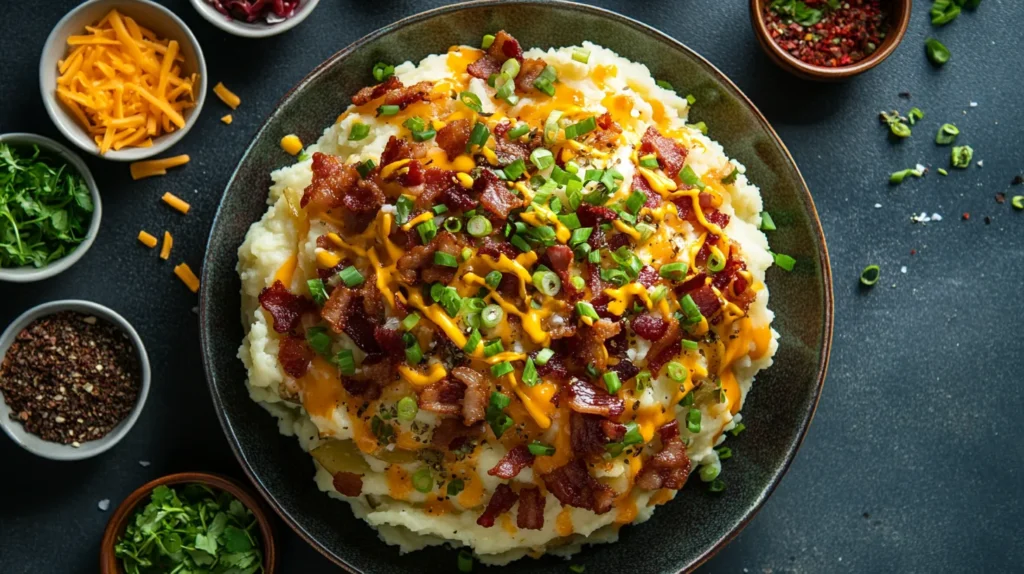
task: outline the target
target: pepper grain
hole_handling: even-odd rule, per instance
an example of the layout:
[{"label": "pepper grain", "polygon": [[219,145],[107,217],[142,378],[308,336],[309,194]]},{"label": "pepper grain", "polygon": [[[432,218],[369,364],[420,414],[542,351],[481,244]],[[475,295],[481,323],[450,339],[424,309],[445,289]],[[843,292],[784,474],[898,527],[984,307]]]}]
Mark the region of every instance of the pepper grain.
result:
[{"label": "pepper grain", "polygon": [[10,417],[22,424],[26,431],[37,435],[44,440],[77,446],[84,442],[102,438],[129,415],[136,402],[141,384],[141,371],[133,344],[118,327],[94,316],[72,311],[63,311],[33,321],[17,335],[0,366],[0,391],[11,410]]}]

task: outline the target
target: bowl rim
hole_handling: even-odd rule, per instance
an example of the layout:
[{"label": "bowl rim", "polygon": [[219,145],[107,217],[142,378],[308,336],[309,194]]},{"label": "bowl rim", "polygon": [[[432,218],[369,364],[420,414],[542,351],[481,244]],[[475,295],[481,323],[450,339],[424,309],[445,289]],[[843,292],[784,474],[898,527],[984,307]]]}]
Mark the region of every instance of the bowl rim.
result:
[{"label": "bowl rim", "polygon": [[[143,411],[151,384],[151,369],[146,349],[140,336],[130,323],[113,309],[91,301],[72,299],[65,299],[43,303],[28,309],[11,322],[0,336],[0,361],[5,357],[17,334],[36,319],[62,311],[74,311],[95,315],[113,324],[129,337],[135,349],[139,362],[141,378],[139,392],[134,405],[128,416],[106,435],[98,439],[81,443],[80,447],[45,441],[24,430],[19,423],[9,418],[10,408],[4,400],[0,400],[0,427],[18,445],[35,455],[55,461],[71,461],[87,459],[100,454],[112,448],[128,434]],[[29,436],[37,440],[23,440]]]},{"label": "bowl rim", "polygon": [[809,64],[793,56],[784,50],[769,37],[763,11],[767,0],[750,0],[750,15],[756,38],[762,47],[780,67],[805,78],[820,80],[842,80],[861,74],[879,65],[891,55],[901,43],[908,29],[912,8],[912,0],[892,0],[897,9],[896,13],[889,16],[896,19],[895,23],[890,21],[890,28],[896,34],[889,34],[876,51],[858,62],[847,66],[835,67],[826,67]]},{"label": "bowl rim", "polygon": [[[151,0],[88,0],[68,11],[54,26],[44,42],[39,61],[39,80],[40,94],[48,116],[64,137],[78,148],[94,156],[110,161],[131,162],[143,160],[164,153],[179,142],[197,122],[206,99],[208,83],[208,71],[200,43],[186,23],[169,9]],[[52,91],[47,89],[47,79],[54,74],[53,62],[49,61],[48,54],[56,44],[64,45],[66,39],[58,36],[58,31],[70,20],[83,10],[90,9],[97,4],[110,4],[114,7],[134,4],[151,6],[175,27],[179,29],[196,54],[196,72],[199,76],[195,106],[186,112],[186,126],[171,133],[157,137],[150,148],[131,147],[120,150],[111,150],[101,155],[98,148],[92,140],[82,141],[83,128],[73,121],[65,121],[61,116],[61,107]],[[65,54],[63,48],[57,53]]]},{"label": "bowl rim", "polygon": [[204,0],[191,0],[191,3],[197,12],[206,20],[221,30],[240,37],[257,39],[269,37],[283,33],[295,27],[305,20],[318,4],[320,0],[305,0],[301,2],[293,16],[277,24],[241,22],[231,18],[227,18]]},{"label": "bowl rim", "polygon": [[229,493],[252,511],[259,524],[263,542],[264,562],[264,571],[268,574],[274,574],[276,566],[276,550],[274,534],[271,520],[259,498],[254,496],[240,483],[228,477],[218,474],[202,472],[182,472],[163,476],[148,482],[137,488],[122,501],[115,510],[105,528],[100,546],[100,573],[105,574],[124,574],[114,552],[116,542],[136,509],[155,488],[162,485],[199,484],[210,486]]},{"label": "bowl rim", "polygon": [[[691,55],[752,110],[756,119],[777,145],[794,170],[802,191],[801,198],[812,219],[812,231],[820,242],[817,258],[821,270],[824,289],[822,305],[822,342],[812,401],[798,426],[794,442],[787,452],[777,473],[770,479],[757,499],[739,518],[733,530],[699,554],[684,570],[690,573],[716,554],[739,534],[760,510],[788,470],[805,438],[816,411],[824,385],[831,351],[834,323],[834,299],[832,275],[825,236],[810,190],[791,153],[762,113],[739,87],[710,61],[675,38],[647,24],[608,9],[566,0],[509,0],[503,4],[518,5],[549,5],[576,10],[612,20],[640,31]],[[210,343],[202,327],[200,331],[205,376],[217,416],[232,451],[247,477],[267,503],[289,528],[332,563],[353,574],[362,574],[359,570],[325,548],[280,505],[256,476],[248,461],[239,450],[237,437],[214,387],[215,372],[208,351]],[[285,104],[324,70],[367,44],[398,29],[420,21],[470,8],[484,7],[494,4],[494,0],[470,0],[427,10],[405,17],[365,35],[324,60],[288,90],[269,114],[240,157],[246,157],[276,118]],[[201,326],[207,322],[206,293],[210,266],[203,264],[199,312]],[[212,253],[210,246],[214,232],[223,217],[227,217],[222,201],[217,210],[207,240],[207,254]],[[225,187],[225,194],[239,176],[241,158]]]},{"label": "bowl rim", "polygon": [[97,184],[86,163],[73,151],[59,142],[37,134],[21,132],[0,133],[0,142],[20,146],[34,144],[66,161],[76,169],[83,178],[89,190],[94,208],[86,236],[71,253],[40,268],[28,266],[5,268],[0,268],[0,281],[16,283],[26,283],[46,279],[59,274],[68,269],[81,259],[93,244],[98,233],[102,216],[102,204]]}]

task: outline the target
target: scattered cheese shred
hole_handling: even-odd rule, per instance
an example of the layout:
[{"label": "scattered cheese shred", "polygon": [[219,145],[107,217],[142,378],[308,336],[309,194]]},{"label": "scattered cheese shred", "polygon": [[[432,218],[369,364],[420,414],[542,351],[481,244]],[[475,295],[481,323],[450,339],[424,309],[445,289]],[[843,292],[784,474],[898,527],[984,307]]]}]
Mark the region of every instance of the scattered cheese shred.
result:
[{"label": "scattered cheese shred", "polygon": [[85,27],[85,33],[67,37],[69,52],[65,58],[58,61],[56,97],[96,143],[101,154],[126,147],[151,147],[153,138],[184,128],[186,123],[184,112],[195,107],[195,87],[198,81],[197,74],[183,75],[183,67],[186,63],[177,41],[161,39],[129,17],[112,10],[95,25]]},{"label": "scattered cheese shred", "polygon": [[174,267],[174,274],[194,293],[198,291],[200,284],[199,280],[190,268],[186,263],[181,263]]},{"label": "scattered cheese shred", "polygon": [[228,89],[219,81],[213,88],[214,93],[227,105],[232,109],[236,109],[240,105],[241,101],[239,97]]},{"label": "scattered cheese shred", "polygon": [[165,175],[167,169],[183,165],[189,162],[189,155],[182,155],[159,159],[135,162],[130,165],[130,169],[133,180],[159,175]]},{"label": "scattered cheese shred", "polygon": [[149,248],[152,248],[156,246],[158,241],[157,238],[150,234],[145,231],[140,231],[138,235],[138,240],[143,244]]},{"label": "scattered cheese shred", "polygon": [[167,204],[183,214],[187,214],[191,206],[187,202],[168,192],[167,192],[162,196],[162,200]]},{"label": "scattered cheese shred", "polygon": [[297,155],[302,149],[302,142],[295,134],[290,134],[283,137],[280,142],[280,145],[282,149],[291,155]]},{"label": "scattered cheese shred", "polygon": [[171,250],[173,246],[173,239],[169,232],[165,231],[163,236],[163,240],[160,253],[160,258],[163,260],[168,260]]},{"label": "scattered cheese shred", "polygon": [[227,114],[221,118],[221,121],[225,124],[229,125],[233,122],[233,118],[231,114]]}]

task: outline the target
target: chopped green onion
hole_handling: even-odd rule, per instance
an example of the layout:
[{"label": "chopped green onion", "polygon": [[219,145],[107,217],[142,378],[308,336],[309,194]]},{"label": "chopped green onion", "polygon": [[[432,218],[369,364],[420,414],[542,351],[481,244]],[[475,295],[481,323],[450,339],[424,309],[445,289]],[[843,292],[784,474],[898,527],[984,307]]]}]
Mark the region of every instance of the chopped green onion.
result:
[{"label": "chopped green onion", "polygon": [[625,424],[626,432],[622,441],[623,445],[643,444],[644,441],[638,425],[635,421],[631,421]]},{"label": "chopped green onion", "polygon": [[[569,214],[557,216],[558,220],[569,230],[574,231],[580,229],[580,222],[577,213],[569,213]],[[572,237],[570,237],[570,245],[572,245]],[[589,231],[586,235],[589,236]]]},{"label": "chopped green onion", "polygon": [[796,261],[794,258],[788,255],[779,253],[773,253],[775,264],[786,271],[792,271],[795,265]]},{"label": "chopped green onion", "polygon": [[688,407],[694,404],[694,392],[687,392],[678,404],[681,406]]},{"label": "chopped green onion", "polygon": [[419,142],[423,142],[431,139],[436,136],[436,131],[432,129],[427,129],[427,130],[416,132],[412,132],[412,136],[414,141]]},{"label": "chopped green onion", "polygon": [[371,159],[368,159],[363,162],[357,165],[356,169],[362,178],[366,178],[370,173],[376,166],[375,162]]},{"label": "chopped green onion", "polygon": [[546,365],[549,360],[554,356],[554,351],[549,348],[543,348],[538,352],[534,362],[539,365]]},{"label": "chopped green onion", "polygon": [[548,145],[553,144],[557,138],[559,127],[558,123],[563,114],[559,111],[556,110],[551,112],[545,122],[543,134],[544,143]]},{"label": "chopped green onion", "polygon": [[910,176],[921,177],[923,174],[923,172],[912,169],[907,169],[892,173],[889,180],[890,184],[897,185],[903,182],[906,177]]},{"label": "chopped green onion", "polygon": [[399,225],[406,223],[409,219],[409,217],[414,206],[413,200],[409,197],[405,195],[401,195],[396,201],[395,207],[396,209],[396,220]]},{"label": "chopped green onion", "polygon": [[715,493],[723,492],[726,486],[724,482],[720,479],[716,479],[712,481],[709,487],[709,491]]},{"label": "chopped green onion", "polygon": [[586,134],[596,129],[597,125],[595,116],[591,116],[581,121],[566,127],[565,130],[566,139],[573,139]]},{"label": "chopped green onion", "polygon": [[508,407],[511,403],[511,399],[509,396],[499,392],[492,392],[489,401],[489,407],[500,411]]},{"label": "chopped green onion", "polygon": [[376,81],[381,82],[387,79],[393,75],[395,69],[393,65],[390,65],[383,62],[377,62],[372,69],[372,75]]},{"label": "chopped green onion", "polygon": [[710,272],[717,273],[724,269],[726,262],[725,256],[717,246],[712,246],[707,261],[707,267]]},{"label": "chopped green onion", "polygon": [[403,126],[410,130],[412,132],[423,131],[427,129],[427,124],[422,118],[418,117],[412,117],[407,119],[403,122]]},{"label": "chopped green onion", "polygon": [[711,482],[718,478],[720,471],[720,466],[713,464],[702,465],[699,472],[700,478],[702,482]]},{"label": "chopped green onion", "polygon": [[[460,573],[467,574],[472,572],[474,563],[472,555],[468,550],[460,550],[457,559],[457,567]],[[451,483],[449,486],[449,495],[455,496],[450,493],[451,489]],[[463,481],[459,480],[460,486]],[[487,40],[487,36],[485,36],[485,43]],[[490,41],[493,42],[493,36]],[[462,490],[461,485],[459,490]]]},{"label": "chopped green onion", "polygon": [[533,441],[528,445],[528,449],[531,454],[535,456],[550,456],[554,455],[556,451],[555,447],[543,443],[538,441]]},{"label": "chopped green onion", "polygon": [[[460,253],[460,257],[462,261],[467,261],[473,254],[472,248],[468,247],[464,247]],[[460,224],[461,227],[461,221]]]},{"label": "chopped green onion", "polygon": [[439,302],[446,312],[451,317],[455,317],[461,308],[461,298],[456,289],[450,287],[446,287]]},{"label": "chopped green onion", "polygon": [[476,349],[479,345],[482,339],[481,333],[475,328],[470,335],[465,346],[463,347],[463,351],[468,354],[474,353]]},{"label": "chopped green onion", "polygon": [[485,277],[485,283],[488,287],[492,289],[496,289],[500,283],[502,279],[502,272],[495,270],[488,273]]},{"label": "chopped green onion", "polygon": [[645,389],[650,383],[651,378],[651,374],[649,370],[645,369],[637,373],[636,380],[636,390],[641,391]]},{"label": "chopped green onion", "polygon": [[526,123],[522,123],[513,128],[509,130],[506,134],[509,140],[513,141],[530,132],[530,126]]},{"label": "chopped green onion", "polygon": [[937,171],[940,175],[945,176],[947,176],[948,175],[948,171],[943,168],[938,168]]},{"label": "chopped green onion", "polygon": [[572,246],[580,244],[588,240],[593,231],[593,227],[582,227],[573,230],[569,240],[569,245]]},{"label": "chopped green onion", "polygon": [[889,123],[891,132],[898,137],[903,138],[909,137],[912,132],[910,127],[905,124],[901,122],[894,122],[890,124]]},{"label": "chopped green onion", "polygon": [[735,426],[730,432],[733,436],[737,436],[746,429],[745,424],[741,422],[741,423],[736,424]]},{"label": "chopped green onion", "polygon": [[[465,485],[463,480],[456,478],[449,482],[447,486],[447,493],[449,497],[455,497],[464,490]],[[472,564],[470,557],[469,570],[462,570],[461,557],[462,552],[460,552],[460,571],[471,572]]]},{"label": "chopped green onion", "polygon": [[708,127],[704,121],[698,121],[697,123],[687,126],[699,130],[703,135],[707,135],[708,131]]},{"label": "chopped green onion", "polygon": [[457,258],[447,253],[440,251],[436,251],[434,254],[434,264],[446,267],[457,268],[459,265]]},{"label": "chopped green onion", "polygon": [[406,422],[413,421],[418,412],[418,407],[416,399],[411,396],[406,396],[399,400],[397,404],[397,414],[399,419]]},{"label": "chopped green onion", "polygon": [[578,276],[572,276],[571,279],[571,284],[578,290],[584,289],[585,285],[585,281],[582,277]]},{"label": "chopped green onion", "polygon": [[960,132],[958,128],[954,124],[946,123],[941,126],[936,136],[936,144],[941,145],[948,145],[953,143]]},{"label": "chopped green onion", "polygon": [[342,269],[339,275],[341,279],[347,287],[355,287],[361,285],[365,280],[362,274],[353,265]]},{"label": "chopped green onion", "polygon": [[488,358],[501,353],[504,352],[502,341],[499,339],[495,339],[484,344],[484,356]]},{"label": "chopped green onion", "polygon": [[533,274],[532,280],[533,284],[539,291],[545,295],[552,296],[556,295],[561,289],[561,280],[557,274],[551,271],[539,271]]},{"label": "chopped green onion", "polygon": [[473,151],[473,145],[482,148],[486,143],[491,134],[485,123],[477,122],[472,129],[466,148],[466,152],[469,153]]},{"label": "chopped green onion", "polygon": [[519,178],[526,170],[525,161],[521,158],[514,161],[503,168],[504,175],[510,180],[513,181]]},{"label": "chopped green onion", "polygon": [[474,237],[483,237],[489,235],[492,231],[492,226],[490,220],[485,217],[480,215],[474,216],[467,222],[466,229],[469,234]]},{"label": "chopped green onion", "polygon": [[942,26],[956,19],[961,14],[961,6],[965,2],[962,0],[935,0],[930,10],[931,20],[931,24],[937,26]]},{"label": "chopped green onion", "polygon": [[656,154],[649,154],[639,158],[639,166],[650,169],[658,169],[660,166]]},{"label": "chopped green onion", "polygon": [[523,382],[528,386],[535,386],[539,380],[539,377],[533,359],[528,357],[525,364],[522,376]]},{"label": "chopped green onion", "polygon": [[719,460],[726,460],[732,457],[732,449],[726,446],[722,446],[714,449],[718,455]]},{"label": "chopped green onion", "polygon": [[441,283],[433,283],[430,287],[429,293],[432,300],[439,302],[441,298],[444,294],[446,289],[445,285]]},{"label": "chopped green onion", "polygon": [[689,165],[683,167],[679,174],[679,179],[686,185],[692,188],[703,188],[704,186],[700,178]]},{"label": "chopped green onion", "polygon": [[406,331],[412,330],[418,323],[420,319],[420,315],[416,312],[412,312],[403,319],[401,323],[401,327]]},{"label": "chopped green onion", "polygon": [[665,298],[668,292],[668,287],[664,285],[658,285],[650,295],[650,297],[653,303],[658,303]]},{"label": "chopped green onion", "polygon": [[600,251],[595,249],[588,254],[588,262],[594,264],[599,263],[601,258]]},{"label": "chopped green onion", "polygon": [[680,362],[672,361],[667,364],[667,372],[670,378],[671,379],[676,382],[684,382],[687,378],[688,371]]},{"label": "chopped green onion", "polygon": [[687,94],[685,98],[689,106],[693,106],[697,101],[696,97],[691,94]]},{"label": "chopped green onion", "polygon": [[320,306],[324,305],[328,298],[323,281],[318,278],[314,279],[311,279],[306,282],[311,295],[315,303]]},{"label": "chopped green onion", "polygon": [[652,237],[656,230],[654,226],[647,223],[641,222],[636,225],[635,228],[641,235],[640,240],[640,244],[645,243]]},{"label": "chopped green onion", "polygon": [[437,215],[443,214],[448,211],[448,207],[443,204],[437,204],[431,208],[431,211]]},{"label": "chopped green onion", "polygon": [[584,302],[580,301],[582,302],[577,302],[575,308],[578,314],[582,317],[587,317],[593,320],[598,320],[600,318],[593,306],[588,302]]},{"label": "chopped green onion", "polygon": [[602,280],[615,284],[615,286],[620,287],[630,282],[630,278],[626,272],[621,269],[615,268],[609,269],[601,269],[599,273]]},{"label": "chopped green onion", "polygon": [[777,229],[775,224],[771,216],[768,212],[761,212],[761,218],[760,229],[764,231],[774,231]]},{"label": "chopped green onion", "polygon": [[725,185],[729,185],[733,184],[736,180],[740,172],[738,167],[733,167],[733,170],[726,177],[721,179],[721,183]]},{"label": "chopped green onion", "polygon": [[377,114],[380,116],[393,116],[398,114],[401,109],[399,105],[390,105],[386,104],[380,106],[377,110]]},{"label": "chopped green onion", "polygon": [[907,116],[911,126],[915,125],[917,121],[924,118],[924,114],[923,111],[916,107],[912,107]]},{"label": "chopped green onion", "polygon": [[520,64],[518,60],[514,58],[510,58],[501,65],[500,74],[510,81],[515,79],[518,75],[520,71]]},{"label": "chopped green onion", "polygon": [[469,312],[474,313],[478,313],[483,310],[486,306],[484,299],[475,297],[468,297],[463,299],[463,305],[465,309]]},{"label": "chopped green onion", "polygon": [[967,169],[969,166],[973,156],[973,148],[967,144],[962,146],[954,146],[951,151],[951,160],[952,166],[961,169]]},{"label": "chopped green onion", "polygon": [[696,341],[685,339],[683,339],[681,344],[684,351],[695,351],[699,349],[699,345]]},{"label": "chopped green onion", "polygon": [[481,312],[481,323],[486,328],[492,328],[498,325],[504,317],[504,310],[499,306],[495,304],[490,304],[483,308]]},{"label": "chopped green onion", "polygon": [[610,394],[616,394],[621,387],[621,382],[618,375],[615,371],[609,371],[603,374],[603,380],[607,389]]},{"label": "chopped green onion", "polygon": [[662,88],[667,90],[674,91],[674,87],[669,82],[662,80],[657,80],[656,85]]},{"label": "chopped green onion", "polygon": [[691,295],[686,294],[679,302],[688,324],[692,324],[699,323],[703,317],[699,308],[693,300]]},{"label": "chopped green onion", "polygon": [[429,467],[423,467],[416,471],[412,476],[412,484],[416,490],[422,493],[427,493],[431,491],[433,487],[433,477]]},{"label": "chopped green onion", "polygon": [[646,194],[638,190],[633,190],[626,200],[625,204],[626,208],[630,213],[635,214],[641,209],[646,202],[648,198]]},{"label": "chopped green onion", "polygon": [[348,349],[343,349],[337,353],[333,359],[333,361],[338,367],[342,375],[351,376],[355,374],[355,368],[354,357],[352,351]]},{"label": "chopped green onion", "polygon": [[663,278],[673,281],[680,281],[685,278],[688,270],[688,264],[685,262],[673,262],[661,266],[659,270],[659,275]]},{"label": "chopped green onion", "polygon": [[409,364],[414,365],[419,364],[423,357],[423,353],[415,336],[410,333],[405,333],[403,336],[403,340],[406,344],[405,353],[406,359]]},{"label": "chopped green onion", "polygon": [[580,167],[575,161],[571,160],[565,163],[565,171],[570,174],[574,175],[578,174]]},{"label": "chopped green onion", "polygon": [[1015,209],[1020,210],[1024,210],[1024,195],[1018,195],[1012,197],[1011,204]]},{"label": "chopped green onion", "polygon": [[506,361],[491,366],[490,371],[493,377],[499,378],[510,373],[514,372],[514,369],[510,362]]},{"label": "chopped green onion", "polygon": [[472,110],[477,113],[481,113],[483,112],[481,99],[474,93],[469,91],[463,91],[458,94],[459,101]]},{"label": "chopped green onion", "polygon": [[573,48],[572,58],[573,60],[580,63],[586,64],[588,63],[591,52],[589,49],[581,48]]},{"label": "chopped green onion", "polygon": [[551,166],[554,162],[554,158],[552,153],[550,150],[543,148],[537,148],[529,156],[530,160],[538,170],[542,170]]},{"label": "chopped green onion", "polygon": [[861,283],[866,286],[872,286],[877,283],[880,278],[880,267],[877,265],[869,265],[863,269],[859,279]]},{"label": "chopped green onion", "polygon": [[424,245],[428,244],[436,236],[437,232],[436,223],[431,219],[415,226],[418,232]]},{"label": "chopped green onion", "polygon": [[452,233],[456,233],[462,230],[462,221],[457,217],[448,217],[445,221],[443,227],[448,231]]},{"label": "chopped green onion", "polygon": [[481,48],[486,50],[492,45],[495,40],[495,36],[491,34],[487,34],[482,37]]},{"label": "chopped green onion", "polygon": [[540,91],[552,98],[555,94],[555,90],[554,83],[557,79],[557,73],[554,67],[550,65],[547,65],[538,77],[534,81],[532,85]]},{"label": "chopped green onion", "polygon": [[509,240],[511,244],[523,252],[528,252],[532,251],[532,249],[528,242],[519,235],[513,235]]},{"label": "chopped green onion", "polygon": [[370,126],[359,122],[354,122],[351,126],[348,141],[358,141],[367,137],[370,132]]},{"label": "chopped green onion", "polygon": [[691,408],[688,412],[686,417],[687,429],[692,433],[701,433],[701,411],[696,408]]}]

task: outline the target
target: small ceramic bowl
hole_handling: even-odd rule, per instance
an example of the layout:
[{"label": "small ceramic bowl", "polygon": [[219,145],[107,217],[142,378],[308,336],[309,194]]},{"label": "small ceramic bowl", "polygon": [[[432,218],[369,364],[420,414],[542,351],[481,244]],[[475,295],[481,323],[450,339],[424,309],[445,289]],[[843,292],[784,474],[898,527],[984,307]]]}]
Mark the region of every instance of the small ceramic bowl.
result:
[{"label": "small ceramic bowl", "polygon": [[148,396],[151,374],[148,356],[141,338],[132,326],[120,315],[108,307],[84,300],[60,300],[43,304],[30,309],[14,320],[0,336],[0,360],[5,355],[19,333],[36,319],[62,311],[75,311],[95,316],[116,325],[127,335],[136,351],[141,373],[140,390],[131,413],[106,435],[99,439],[82,443],[79,447],[46,441],[34,434],[27,432],[21,424],[10,417],[11,409],[6,402],[0,401],[0,424],[6,434],[20,446],[32,453],[45,458],[64,461],[90,458],[106,451],[118,443],[130,430],[140,415]]},{"label": "small ceramic bowl", "polygon": [[102,207],[97,185],[87,165],[73,151],[53,140],[42,136],[26,133],[9,133],[0,135],[0,142],[19,148],[29,148],[33,145],[38,146],[43,153],[65,161],[81,175],[89,189],[94,208],[91,221],[85,238],[71,253],[40,268],[29,266],[4,268],[0,266],[0,281],[16,282],[20,283],[37,281],[54,276],[69,268],[84,256],[93,243],[98,232],[102,214]]},{"label": "small ceramic bowl", "polygon": [[274,574],[276,565],[276,554],[274,536],[272,526],[265,509],[261,502],[236,481],[216,474],[190,472],[169,475],[152,481],[137,489],[126,498],[114,512],[106,528],[101,542],[100,559],[100,574],[123,574],[123,570],[114,550],[117,542],[124,532],[136,509],[148,503],[150,493],[157,487],[162,485],[171,486],[199,483],[229,493],[252,511],[259,525],[264,560],[263,565],[263,574]]},{"label": "small ceramic bowl", "polygon": [[215,26],[233,35],[250,38],[261,38],[276,35],[291,29],[306,19],[318,4],[319,0],[300,0],[293,16],[277,23],[257,22],[250,23],[225,16],[206,0],[191,0],[192,5],[203,17]]},{"label": "small ceramic bowl", "polygon": [[766,25],[764,14],[766,5],[772,0],[750,0],[750,14],[752,26],[759,43],[767,55],[778,65],[785,70],[801,78],[819,81],[838,81],[850,78],[872,69],[886,59],[896,48],[903,38],[909,25],[912,4],[912,0],[889,0],[883,3],[888,9],[888,28],[886,36],[881,45],[869,56],[851,65],[839,67],[825,67],[808,64],[785,51],[771,38]]},{"label": "small ceramic bowl", "polygon": [[[182,20],[167,8],[148,0],[90,0],[71,10],[56,24],[44,44],[39,66],[41,95],[48,114],[62,134],[82,150],[105,159],[117,161],[137,161],[163,153],[184,137],[196,122],[204,103],[207,90],[207,70],[201,47],[195,37]],[[182,58],[182,75],[198,74],[198,83],[195,87],[195,106],[183,112],[186,123],[184,127],[154,139],[152,147],[127,147],[100,155],[99,148],[92,138],[56,96],[56,87],[58,62],[67,52],[67,36],[83,33],[86,26],[95,24],[112,9],[131,17],[160,37],[178,41]]]}]

